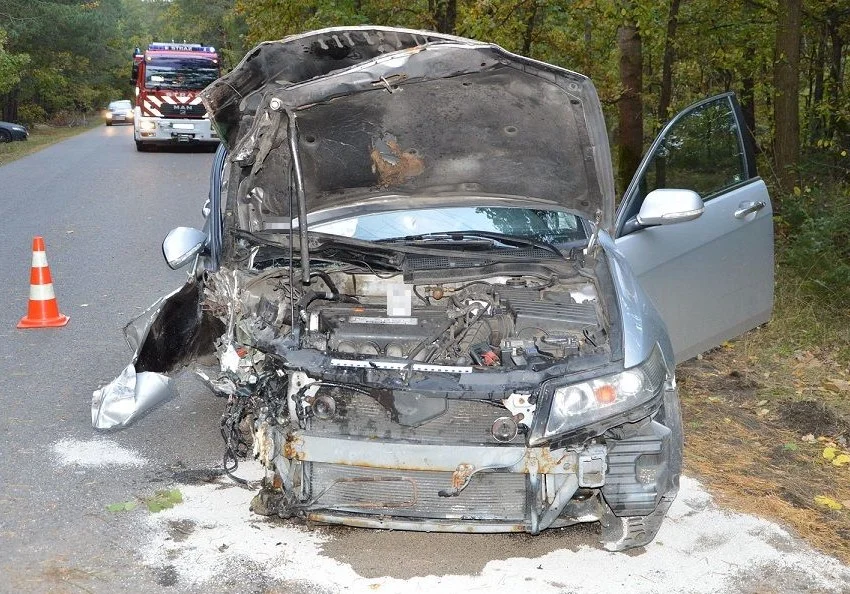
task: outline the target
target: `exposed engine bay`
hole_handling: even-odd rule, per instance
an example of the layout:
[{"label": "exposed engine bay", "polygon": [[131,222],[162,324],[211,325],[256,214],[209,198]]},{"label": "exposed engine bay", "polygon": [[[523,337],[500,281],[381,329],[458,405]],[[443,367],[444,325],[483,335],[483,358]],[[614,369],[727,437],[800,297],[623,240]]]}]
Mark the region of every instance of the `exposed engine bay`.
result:
[{"label": "exposed engine bay", "polygon": [[[589,277],[576,275],[565,281],[554,275],[545,280],[529,276],[498,277],[472,281],[406,285],[401,275],[387,276],[357,272],[318,272],[304,289],[288,283],[288,268],[258,270],[221,270],[206,277],[204,307],[227,327],[217,346],[222,373],[209,381],[216,392],[237,401],[241,412],[276,411],[265,416],[266,422],[311,428],[332,421],[343,412],[347,420],[337,428],[346,435],[366,435],[366,427],[376,425],[371,413],[391,419],[399,430],[382,433],[417,438],[414,429],[458,406],[451,401],[481,401],[488,412],[485,431],[460,436],[464,443],[494,443],[521,442],[531,426],[539,374],[566,361],[594,355],[592,362],[610,359],[608,340],[595,285]],[[518,388],[507,378],[518,377],[533,371],[529,389]],[[480,384],[468,380],[482,374],[503,374]],[[251,407],[240,403],[247,395],[254,400]],[[363,429],[351,425],[354,418],[362,419]]]},{"label": "exposed engine bay", "polygon": [[[562,375],[567,367],[578,374],[611,362],[609,334],[594,271],[573,261],[570,275],[486,277],[480,280],[409,285],[401,276],[327,270],[313,274],[308,288],[288,283],[290,269],[227,270],[206,274],[204,307],[226,325],[218,346],[221,374],[207,376],[214,390],[229,400],[221,427],[226,443],[225,468],[232,473],[241,458],[254,456],[265,465],[268,475],[251,508],[257,513],[325,522],[420,530],[531,531],[609,517],[612,548],[635,546],[628,532],[602,502],[606,470],[619,463],[629,468],[646,451],[664,452],[670,441],[670,430],[650,418],[658,403],[630,412],[605,439],[594,426],[554,445],[527,448],[541,394],[542,379]],[[623,498],[619,512],[652,514],[663,496],[670,472],[663,456],[646,468],[650,479],[638,497]],[[623,484],[615,484],[610,499],[614,503]]]},{"label": "exposed engine bay", "polygon": [[[302,347],[325,351],[342,360],[381,359],[381,363],[372,362],[369,366],[420,363],[471,368],[538,369],[571,355],[600,351],[608,343],[598,310],[595,286],[583,277],[569,284],[518,276],[459,283],[430,284],[422,286],[405,284],[400,275],[389,279],[370,274],[322,273],[315,275],[310,286],[296,293],[286,282],[286,269],[251,274],[246,271],[219,271],[208,281],[206,304],[213,312],[227,311],[230,301],[217,302],[217,296],[235,295],[241,307],[232,323],[236,340],[250,344],[260,340],[271,343],[290,333],[294,315]],[[218,316],[224,321],[231,321],[229,314]]]}]

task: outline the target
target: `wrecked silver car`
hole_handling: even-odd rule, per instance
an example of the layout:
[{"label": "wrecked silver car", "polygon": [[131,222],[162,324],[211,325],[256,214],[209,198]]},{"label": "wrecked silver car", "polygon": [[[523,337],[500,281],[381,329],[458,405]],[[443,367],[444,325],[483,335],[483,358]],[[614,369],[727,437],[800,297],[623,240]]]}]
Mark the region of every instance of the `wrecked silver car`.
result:
[{"label": "wrecked silver car", "polygon": [[92,414],[96,428],[126,425],[118,404],[122,397],[148,402],[133,374],[164,375],[214,352],[219,363],[201,373],[227,405],[222,421],[228,471],[246,455],[260,459],[268,474],[251,507],[259,513],[353,526],[429,531],[530,532],[598,520],[606,548],[620,550],[649,543],[676,495],[682,462],[682,425],[674,372],[675,364],[769,319],[773,302],[772,204],[755,170],[752,145],[733,94],[718,95],[689,107],[665,126],[617,208],[605,121],[593,84],[583,75],[515,55],[490,44],[433,33],[390,28],[331,28],[260,45],[202,95],[223,141],[213,167],[206,230],[175,229],[162,246],[171,267],[194,263],[189,282],[130,328],[136,350],[131,368],[96,394]]}]

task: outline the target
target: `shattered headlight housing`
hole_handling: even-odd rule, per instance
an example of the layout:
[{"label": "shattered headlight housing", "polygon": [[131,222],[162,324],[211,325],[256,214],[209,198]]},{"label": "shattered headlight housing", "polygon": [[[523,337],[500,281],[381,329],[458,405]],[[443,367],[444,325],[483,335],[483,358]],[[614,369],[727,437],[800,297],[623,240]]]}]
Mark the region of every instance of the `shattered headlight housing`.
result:
[{"label": "shattered headlight housing", "polygon": [[[641,364],[618,373],[585,380],[577,383],[549,382],[544,389],[543,404],[548,403],[548,416],[541,415],[536,421],[529,441],[530,445],[536,445],[552,438],[571,433],[586,426],[601,423],[607,419],[644,407],[659,399],[668,372],[660,349],[656,346],[649,357]],[[641,409],[640,416],[647,414]]]}]

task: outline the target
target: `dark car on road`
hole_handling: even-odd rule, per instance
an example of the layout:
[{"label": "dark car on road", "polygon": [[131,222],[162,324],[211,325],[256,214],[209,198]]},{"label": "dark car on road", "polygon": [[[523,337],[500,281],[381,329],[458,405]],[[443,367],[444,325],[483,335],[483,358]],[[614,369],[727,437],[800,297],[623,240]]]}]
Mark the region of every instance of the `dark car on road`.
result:
[{"label": "dark car on road", "polygon": [[105,113],[106,125],[110,127],[114,123],[133,123],[133,107],[131,101],[127,100],[118,100],[110,103]]},{"label": "dark car on road", "polygon": [[19,140],[23,141],[28,139],[28,131],[23,125],[0,121],[0,143],[10,142],[14,140]]}]

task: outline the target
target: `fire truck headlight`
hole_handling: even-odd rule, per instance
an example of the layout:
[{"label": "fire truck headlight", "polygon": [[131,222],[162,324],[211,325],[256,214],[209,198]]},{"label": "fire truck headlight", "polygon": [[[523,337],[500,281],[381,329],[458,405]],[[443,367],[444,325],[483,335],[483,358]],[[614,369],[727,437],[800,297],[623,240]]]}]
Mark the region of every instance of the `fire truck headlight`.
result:
[{"label": "fire truck headlight", "polygon": [[157,129],[156,128],[156,124],[154,121],[142,119],[140,122],[140,129],[143,130],[148,130],[148,131]]}]

